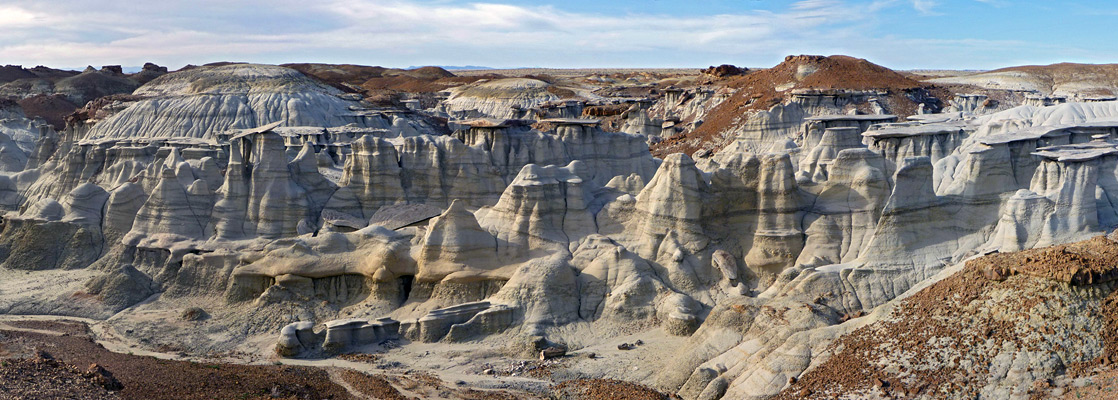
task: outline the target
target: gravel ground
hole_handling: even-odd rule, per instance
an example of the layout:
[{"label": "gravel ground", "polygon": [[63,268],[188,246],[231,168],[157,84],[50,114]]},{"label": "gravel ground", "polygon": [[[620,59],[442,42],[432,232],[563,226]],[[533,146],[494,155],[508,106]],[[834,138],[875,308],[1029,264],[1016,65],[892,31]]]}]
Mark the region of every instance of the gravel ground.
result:
[{"label": "gravel ground", "polygon": [[663,400],[674,398],[646,387],[627,382],[608,379],[580,379],[564,382],[556,386],[552,395],[553,399],[568,400]]},{"label": "gravel ground", "polygon": [[88,378],[77,368],[47,357],[36,357],[21,359],[9,359],[0,361],[0,399],[116,399],[120,398],[116,393],[108,390],[92,379]]},{"label": "gravel ground", "polygon": [[[97,398],[156,399],[347,399],[352,397],[345,389],[331,380],[326,370],[317,368],[271,365],[210,364],[168,360],[110,352],[94,342],[78,322],[10,323],[17,327],[63,332],[62,336],[33,332],[0,330],[0,345],[11,355],[22,358],[4,359],[0,372],[4,385],[0,387],[0,396],[11,398]],[[81,372],[93,364],[98,364],[114,376],[124,388],[112,393],[98,387],[89,379],[81,379]],[[48,353],[55,360],[45,361],[35,356],[25,357],[38,351]],[[58,388],[54,391],[43,391],[43,387]]]},{"label": "gravel ground", "polygon": [[[482,390],[465,386],[465,382],[448,383],[429,373],[417,370],[408,370],[398,374],[372,374],[343,368],[281,365],[250,365],[180,361],[111,352],[94,341],[85,323],[68,321],[9,321],[0,324],[0,400],[13,399],[339,399],[365,398],[393,400],[414,399],[511,400],[544,398],[549,394],[511,393],[501,390]],[[642,386],[622,381],[602,379],[578,379],[557,384],[549,397],[555,399],[613,399],[628,400],[667,399],[671,397]],[[347,355],[355,361],[375,360],[376,356]]]}]

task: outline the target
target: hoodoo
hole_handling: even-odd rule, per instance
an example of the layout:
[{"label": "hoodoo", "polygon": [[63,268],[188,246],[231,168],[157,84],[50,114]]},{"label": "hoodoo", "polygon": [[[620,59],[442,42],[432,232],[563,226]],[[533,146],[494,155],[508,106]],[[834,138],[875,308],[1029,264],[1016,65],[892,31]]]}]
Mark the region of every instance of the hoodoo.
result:
[{"label": "hoodoo", "polygon": [[[1108,394],[1114,385],[1118,216],[1118,66],[1073,64],[1015,67],[989,71],[898,71],[855,57],[798,55],[769,68],[721,66],[704,69],[400,69],[357,65],[220,63],[172,68],[110,65],[78,71],[0,66],[0,397],[151,398],[552,398],[809,399],[814,398],[1009,399]],[[539,40],[521,30],[544,25],[551,45],[587,49],[623,42],[617,30],[643,27],[556,9],[483,4],[460,8],[450,2],[414,7],[403,3],[370,7],[352,5],[343,19],[399,18],[345,31],[347,49],[366,49],[367,35],[418,24],[422,34],[388,35],[376,56],[445,36],[410,15],[426,15],[465,40],[482,28],[485,40]],[[774,17],[810,32],[827,34],[812,21],[848,14],[839,3],[799,2],[786,15],[771,11],[712,18],[718,27]],[[681,26],[656,19],[675,40],[731,49],[689,16]],[[261,30],[251,36],[268,48],[300,35]],[[624,55],[650,47],[652,39],[627,41]],[[20,27],[22,4],[0,10]],[[317,24],[290,27],[327,40]],[[477,50],[459,43],[427,54]],[[29,21],[55,21],[50,13],[28,12]]]}]

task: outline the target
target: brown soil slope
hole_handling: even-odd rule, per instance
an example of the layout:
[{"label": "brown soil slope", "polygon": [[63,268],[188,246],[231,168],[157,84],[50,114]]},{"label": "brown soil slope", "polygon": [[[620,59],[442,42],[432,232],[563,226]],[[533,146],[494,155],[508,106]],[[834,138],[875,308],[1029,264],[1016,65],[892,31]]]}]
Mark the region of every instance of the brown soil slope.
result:
[{"label": "brown soil slope", "polygon": [[[62,335],[27,331],[0,329],[0,346],[5,350],[3,356],[13,358],[0,362],[0,376],[21,376],[20,382],[12,382],[8,390],[15,394],[60,379],[73,387],[100,396],[104,394],[91,386],[88,381],[79,380],[72,371],[83,371],[93,364],[99,365],[121,383],[124,387],[111,393],[125,399],[256,399],[273,398],[296,399],[347,399],[351,397],[345,389],[332,381],[325,370],[315,368],[294,366],[210,364],[168,360],[110,352],[92,341],[83,323],[25,322],[12,324],[15,328],[58,333]],[[36,350],[45,352],[64,365],[52,365],[34,356]]]},{"label": "brown soil slope", "polygon": [[488,75],[461,77],[439,67],[424,67],[408,70],[346,64],[304,64],[284,64],[280,66],[297,70],[308,76],[346,92],[362,94],[370,103],[382,106],[399,107],[399,102],[406,94],[417,95],[426,100],[424,106],[430,106],[434,104],[433,93],[494,76]]},{"label": "brown soil slope", "polygon": [[[637,384],[607,379],[576,379],[559,383],[548,393],[469,387],[462,381],[448,382],[427,371],[390,367],[374,373],[336,367],[273,365],[250,365],[172,360],[112,352],[95,342],[88,327],[81,322],[36,320],[0,320],[0,399],[182,399],[289,399],[336,400],[369,398],[392,400],[417,399],[477,400],[600,399],[656,400],[674,398]],[[349,361],[376,360],[376,354],[357,353],[338,357]]]},{"label": "brown soil slope", "polygon": [[30,118],[40,117],[53,126],[57,130],[61,130],[65,128],[65,118],[76,110],[78,106],[68,100],[65,96],[57,94],[50,95],[40,95],[22,99],[18,101],[26,116]]},{"label": "brown soil slope", "polygon": [[672,397],[645,387],[627,382],[609,379],[579,379],[564,382],[556,386],[551,397],[558,400],[666,400]]},{"label": "brown soil slope", "polygon": [[452,87],[482,79],[487,76],[471,77],[459,77],[450,72],[438,67],[423,67],[410,70],[346,64],[305,64],[284,64],[280,66],[297,70],[308,76],[346,91],[367,91],[388,90],[415,93],[437,92]]},{"label": "brown soil slope", "polygon": [[[832,398],[839,394],[909,398],[976,398],[986,386],[1004,383],[1006,371],[998,371],[1008,360],[1034,360],[1025,364],[1036,381],[1026,382],[1027,389],[1016,388],[1014,394],[1042,397],[1063,393],[1076,378],[1107,372],[1118,360],[1118,293],[1112,280],[1118,268],[1118,243],[1100,236],[1086,241],[1040,249],[986,256],[968,262],[962,270],[900,302],[890,315],[838,339],[827,352],[832,356],[799,378],[782,392],[779,399]],[[1055,366],[1035,361],[1059,359]],[[1026,368],[1014,364],[1015,374]]]}]

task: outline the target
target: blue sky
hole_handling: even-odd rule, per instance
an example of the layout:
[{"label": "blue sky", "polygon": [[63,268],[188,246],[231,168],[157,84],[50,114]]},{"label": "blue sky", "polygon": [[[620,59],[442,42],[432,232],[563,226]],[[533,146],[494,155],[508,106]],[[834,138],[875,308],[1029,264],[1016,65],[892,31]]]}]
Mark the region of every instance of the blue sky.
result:
[{"label": "blue sky", "polygon": [[213,0],[138,2],[83,0],[0,0],[0,63],[68,67],[111,64],[134,66],[150,61],[173,68],[216,61],[349,63],[401,67],[416,65],[480,65],[496,67],[698,67],[727,63],[755,67],[772,66],[790,54],[847,54],[897,69],[989,69],[1014,65],[1063,62],[1118,63],[1118,34],[1112,26],[1118,19],[1118,3],[1100,1],[926,0],[705,0],[683,1],[656,0],[482,1],[430,0]]}]

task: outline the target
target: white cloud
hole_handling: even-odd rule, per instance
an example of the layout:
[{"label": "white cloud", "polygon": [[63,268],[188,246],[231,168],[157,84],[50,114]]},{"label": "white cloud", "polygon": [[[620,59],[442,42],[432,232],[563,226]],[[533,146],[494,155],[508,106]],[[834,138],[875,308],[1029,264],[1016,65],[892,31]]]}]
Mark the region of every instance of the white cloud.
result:
[{"label": "white cloud", "polygon": [[[795,42],[809,39],[829,29],[856,23],[863,16],[838,0],[806,0],[795,3],[782,12],[752,11],[733,14],[681,17],[670,15],[612,15],[568,12],[554,6],[524,6],[490,3],[463,4],[417,0],[335,0],[312,4],[288,0],[241,4],[247,14],[240,15],[216,1],[148,3],[131,12],[116,6],[67,0],[48,9],[40,2],[17,0],[16,12],[0,14],[0,27],[10,27],[0,37],[0,59],[29,63],[76,66],[92,63],[137,64],[149,59],[172,64],[198,63],[223,59],[254,60],[277,62],[320,57],[333,50],[335,59],[353,55],[351,62],[410,64],[426,62],[526,65],[552,64],[583,65],[644,52],[644,61],[662,56],[665,64],[703,64],[672,58],[695,53],[732,55],[747,52],[777,52]],[[283,22],[310,24],[310,28],[289,31]],[[272,23],[272,29],[259,28]]]},{"label": "white cloud", "polygon": [[11,6],[0,6],[0,29],[15,29],[35,26],[39,21],[43,19],[43,15],[38,15],[22,8]]},{"label": "white cloud", "polygon": [[938,7],[938,2],[931,0],[913,0],[913,7],[919,12],[923,15],[942,15],[934,10],[937,5]]},{"label": "white cloud", "polygon": [[466,64],[502,67],[529,66],[700,66],[727,62],[750,66],[769,66],[789,54],[851,54],[890,66],[973,67],[971,61],[994,54],[1006,55],[1002,42],[945,43],[879,33],[878,24],[900,11],[913,10],[924,15],[935,15],[940,8],[935,0],[804,0],[787,4],[783,9],[746,11],[714,15],[614,14],[572,11],[559,2],[553,6],[501,4],[490,2],[464,3],[459,0],[326,0],[314,3],[297,0],[188,0],[129,3],[81,0],[6,0],[0,7],[0,62],[74,67],[108,64],[139,65],[148,60],[175,68],[188,63],[197,64],[221,60],[275,63],[290,62],[326,62],[397,66],[428,64]]}]

